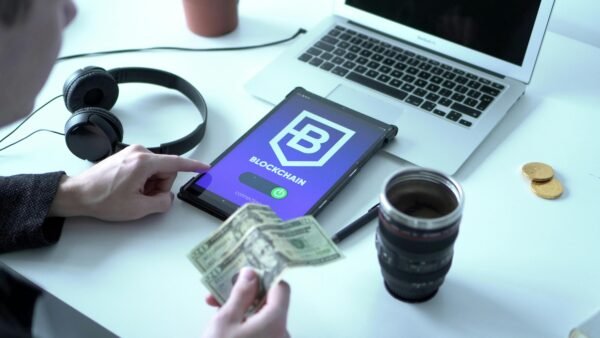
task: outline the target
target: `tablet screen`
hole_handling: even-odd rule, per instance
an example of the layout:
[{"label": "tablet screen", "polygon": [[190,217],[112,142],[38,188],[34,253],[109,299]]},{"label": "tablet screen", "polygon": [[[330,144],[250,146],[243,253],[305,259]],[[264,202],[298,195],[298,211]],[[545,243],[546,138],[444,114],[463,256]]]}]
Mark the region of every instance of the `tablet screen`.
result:
[{"label": "tablet screen", "polygon": [[249,202],[269,205],[282,220],[306,215],[316,208],[319,203],[328,202],[323,198],[344,181],[343,179],[354,173],[356,168],[382,146],[382,140],[389,136],[390,126],[351,111],[343,107],[332,105],[322,98],[316,99],[302,91],[297,91],[288,97],[215,161],[209,171],[198,178],[194,183],[196,190],[201,194],[211,193],[239,206]]}]

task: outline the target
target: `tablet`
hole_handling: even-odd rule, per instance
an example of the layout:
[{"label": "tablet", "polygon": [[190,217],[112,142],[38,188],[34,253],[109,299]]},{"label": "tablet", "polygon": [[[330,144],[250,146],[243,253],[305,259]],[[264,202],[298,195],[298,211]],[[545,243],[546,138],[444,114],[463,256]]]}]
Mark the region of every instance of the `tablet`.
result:
[{"label": "tablet", "polygon": [[193,178],[181,187],[177,197],[221,219],[225,219],[245,203],[257,203],[270,206],[281,219],[285,220],[309,214],[316,215],[347,183],[370,157],[397,135],[397,127],[379,121],[300,88],[296,88],[253,127],[216,159],[208,171]]}]

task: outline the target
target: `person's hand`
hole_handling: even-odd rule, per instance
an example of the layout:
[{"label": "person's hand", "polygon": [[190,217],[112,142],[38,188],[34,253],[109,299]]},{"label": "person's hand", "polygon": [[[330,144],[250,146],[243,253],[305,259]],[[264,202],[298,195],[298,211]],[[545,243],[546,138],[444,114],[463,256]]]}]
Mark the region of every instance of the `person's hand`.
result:
[{"label": "person's hand", "polygon": [[[246,319],[246,313],[252,304],[258,292],[258,278],[255,272],[249,268],[242,268],[228,300],[218,311],[210,323],[204,334],[203,338],[280,338],[289,337],[286,326],[290,294],[290,289],[287,283],[281,282],[271,287],[267,295],[266,304],[255,314]],[[220,307],[214,296],[208,296],[206,301],[210,306]]]},{"label": "person's hand", "polygon": [[50,216],[68,217],[73,216],[88,216],[111,221],[121,221],[138,219],[152,213],[166,212],[171,206],[174,198],[171,188],[178,172],[182,171],[191,172],[204,172],[210,167],[206,164],[193,160],[174,155],[161,155],[155,154],[138,145],[132,145],[94,165],[79,175],[74,177],[64,176],[50,210]]}]

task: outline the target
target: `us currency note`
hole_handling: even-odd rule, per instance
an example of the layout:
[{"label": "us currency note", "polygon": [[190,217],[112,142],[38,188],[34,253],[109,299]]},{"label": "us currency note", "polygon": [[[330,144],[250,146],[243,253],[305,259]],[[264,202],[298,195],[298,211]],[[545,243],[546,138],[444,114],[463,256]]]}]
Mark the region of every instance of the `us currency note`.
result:
[{"label": "us currency note", "polygon": [[210,235],[208,239],[202,242],[192,249],[188,256],[190,260],[199,271],[203,273],[215,264],[229,251],[233,249],[239,241],[251,227],[262,224],[274,224],[282,221],[268,206],[256,204],[249,204],[245,207],[240,208],[233,214],[214,232]]},{"label": "us currency note", "polygon": [[261,224],[251,228],[235,247],[231,250],[215,265],[205,272],[202,282],[222,304],[229,296],[239,272],[245,266],[253,267],[258,274],[261,282],[257,301],[263,298],[266,292],[279,278],[284,269],[291,266],[314,266],[324,264],[341,258],[342,254],[335,245],[324,232],[316,220],[311,216],[307,216],[276,224]]}]

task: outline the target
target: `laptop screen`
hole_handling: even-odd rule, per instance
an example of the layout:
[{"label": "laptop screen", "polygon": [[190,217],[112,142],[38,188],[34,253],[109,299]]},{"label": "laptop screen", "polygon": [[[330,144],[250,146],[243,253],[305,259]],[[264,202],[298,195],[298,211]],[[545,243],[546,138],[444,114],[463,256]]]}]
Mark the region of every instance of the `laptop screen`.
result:
[{"label": "laptop screen", "polygon": [[346,0],[346,4],[358,9],[450,41],[519,66],[523,64],[526,51],[540,5],[541,0],[493,0],[489,1],[473,0],[404,0],[400,1],[380,0]]}]

